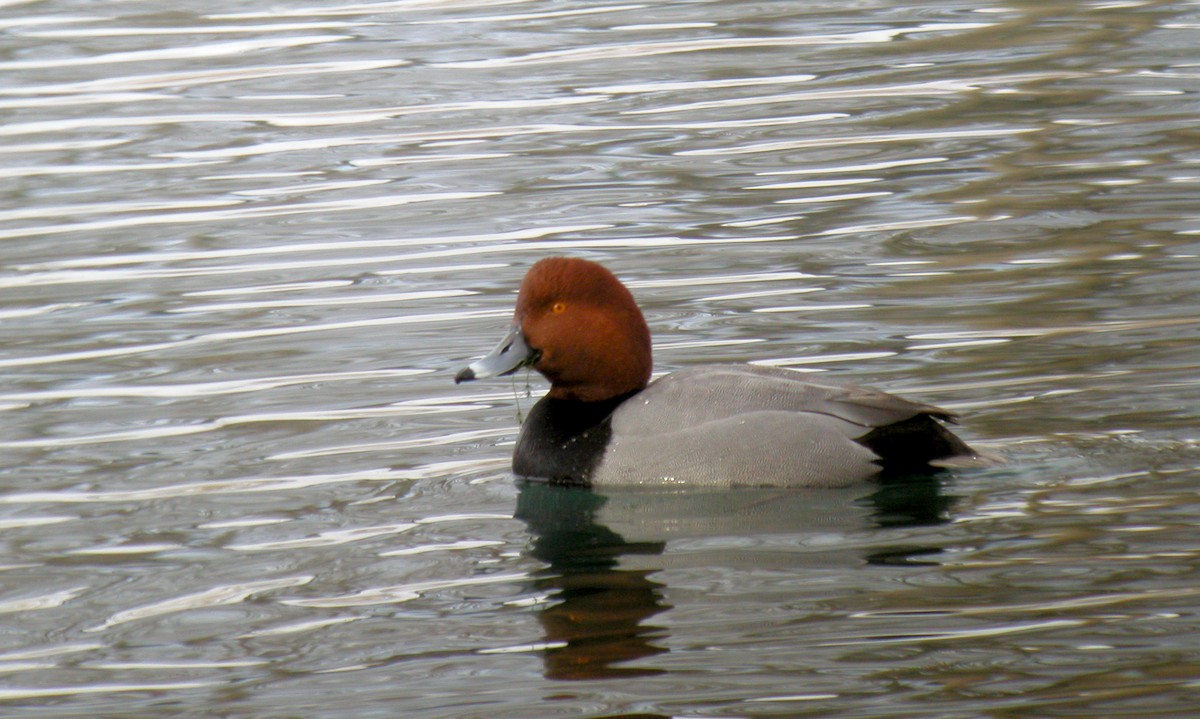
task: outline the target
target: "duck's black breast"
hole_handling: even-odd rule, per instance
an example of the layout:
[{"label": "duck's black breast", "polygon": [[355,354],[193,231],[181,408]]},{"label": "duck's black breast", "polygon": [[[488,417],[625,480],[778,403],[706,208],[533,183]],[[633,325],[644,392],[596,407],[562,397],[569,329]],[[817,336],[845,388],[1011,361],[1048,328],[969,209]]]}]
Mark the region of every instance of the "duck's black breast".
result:
[{"label": "duck's black breast", "polygon": [[566,484],[587,485],[593,470],[597,466],[612,438],[611,418],[613,411],[636,392],[600,402],[588,402],[544,397],[536,403],[522,424],[513,459],[513,472],[521,476]]}]

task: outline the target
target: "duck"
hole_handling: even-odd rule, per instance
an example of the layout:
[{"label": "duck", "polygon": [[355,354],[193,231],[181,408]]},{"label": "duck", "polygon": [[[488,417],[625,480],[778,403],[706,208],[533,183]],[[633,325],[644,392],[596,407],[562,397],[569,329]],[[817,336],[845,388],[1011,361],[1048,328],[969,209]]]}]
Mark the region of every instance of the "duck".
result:
[{"label": "duck", "polygon": [[702,364],[675,371],[652,381],[651,332],[630,290],[603,264],[577,257],[546,257],[532,265],[521,281],[510,328],[492,351],[455,372],[455,383],[505,376],[529,366],[550,382],[549,391],[531,408],[521,425],[511,462],[514,475],[533,481],[598,488],[630,486],[765,487],[845,487],[880,477],[931,473],[947,468],[991,463],[990,457],[972,448],[945,426],[958,420],[952,411],[871,388],[814,378],[810,373],[750,364]]}]

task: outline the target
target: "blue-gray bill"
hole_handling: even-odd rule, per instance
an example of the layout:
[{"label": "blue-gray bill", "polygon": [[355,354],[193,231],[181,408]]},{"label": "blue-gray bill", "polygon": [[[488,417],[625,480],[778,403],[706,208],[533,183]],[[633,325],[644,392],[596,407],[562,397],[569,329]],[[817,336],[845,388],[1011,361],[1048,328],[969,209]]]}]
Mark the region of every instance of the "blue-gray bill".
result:
[{"label": "blue-gray bill", "polygon": [[455,376],[455,383],[507,375],[537,360],[537,353],[526,342],[520,325],[514,324],[510,330],[490,353],[458,371]]}]

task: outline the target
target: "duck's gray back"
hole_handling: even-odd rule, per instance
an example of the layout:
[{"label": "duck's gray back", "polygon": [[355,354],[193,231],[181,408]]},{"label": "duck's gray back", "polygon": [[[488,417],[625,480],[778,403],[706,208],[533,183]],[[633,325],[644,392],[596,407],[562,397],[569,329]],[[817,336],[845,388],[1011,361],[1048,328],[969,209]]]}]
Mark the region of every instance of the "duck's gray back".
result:
[{"label": "duck's gray back", "polygon": [[673,483],[708,486],[845,486],[880,473],[880,456],[861,441],[876,429],[900,425],[919,416],[940,428],[932,418],[952,419],[953,415],[945,410],[868,388],[814,381],[808,376],[788,370],[747,365],[711,365],[692,368],[664,376],[617,408],[612,417],[610,443],[590,479],[593,485]]}]

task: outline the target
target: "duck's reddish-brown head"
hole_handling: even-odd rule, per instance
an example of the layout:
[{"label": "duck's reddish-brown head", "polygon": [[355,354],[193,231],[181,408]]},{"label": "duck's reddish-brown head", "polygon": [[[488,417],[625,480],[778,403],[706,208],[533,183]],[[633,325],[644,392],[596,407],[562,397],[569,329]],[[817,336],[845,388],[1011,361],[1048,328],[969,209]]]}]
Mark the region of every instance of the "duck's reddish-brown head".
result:
[{"label": "duck's reddish-brown head", "polygon": [[456,382],[511,373],[521,366],[531,365],[551,382],[550,397],[596,402],[639,390],[647,385],[652,370],[651,338],[643,316],[630,292],[610,271],[597,263],[577,258],[553,257],[538,261],[526,274],[518,295],[512,329],[492,353],[457,373]]}]

